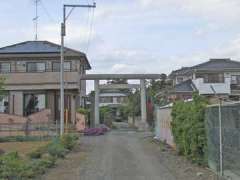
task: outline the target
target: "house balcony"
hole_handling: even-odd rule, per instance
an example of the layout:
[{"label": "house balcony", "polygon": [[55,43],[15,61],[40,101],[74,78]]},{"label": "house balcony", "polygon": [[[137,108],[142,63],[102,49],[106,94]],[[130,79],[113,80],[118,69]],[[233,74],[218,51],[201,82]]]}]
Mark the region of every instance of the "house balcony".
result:
[{"label": "house balcony", "polygon": [[110,103],[101,103],[100,102],[99,107],[103,107],[108,106],[109,107],[116,108],[121,106],[125,106],[128,104],[124,103],[116,103],[110,102],[112,103],[108,102]]},{"label": "house balcony", "polygon": [[199,94],[206,95],[211,95],[216,93],[217,94],[231,94],[231,79],[229,78],[225,78],[224,83],[205,83],[203,78],[198,78],[194,80],[192,80],[197,89],[199,93]]},{"label": "house balcony", "polygon": [[[58,72],[50,72],[44,71],[46,72],[13,72],[6,74],[4,74],[0,75],[6,78],[4,85],[5,90],[40,90],[45,89],[43,90],[54,89],[59,89],[60,87],[60,73]],[[79,87],[79,74],[78,72],[74,72],[68,71],[70,72],[64,72],[65,88],[66,89],[78,89]]]}]

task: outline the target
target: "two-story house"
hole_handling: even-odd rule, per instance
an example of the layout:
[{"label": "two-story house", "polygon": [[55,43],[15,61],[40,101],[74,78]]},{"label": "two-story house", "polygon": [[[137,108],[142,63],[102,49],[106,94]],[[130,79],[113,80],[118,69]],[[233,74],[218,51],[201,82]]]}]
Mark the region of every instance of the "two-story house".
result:
[{"label": "two-story house", "polygon": [[173,81],[174,89],[173,95],[178,99],[187,99],[191,98],[193,92],[196,91],[201,95],[212,96],[216,94],[224,96],[234,100],[239,100],[240,94],[240,61],[234,61],[230,59],[210,59],[209,61],[190,67],[184,67],[178,70],[172,72],[168,77]]},{"label": "two-story house", "polygon": [[100,103],[99,106],[101,107],[103,106],[118,107],[127,103],[128,95],[125,93],[117,91],[107,91],[109,92],[104,91],[106,92],[101,92],[99,96],[100,96],[99,103]]},{"label": "two-story house", "polygon": [[[54,122],[60,119],[60,50],[60,46],[56,44],[46,41],[27,41],[24,42],[0,48],[0,76],[5,78],[4,87],[5,93],[4,97],[0,98],[0,112],[5,113],[27,116],[35,112],[41,111],[43,109],[51,109],[51,118]],[[76,50],[65,47],[64,77],[65,85],[65,114],[73,123],[75,120],[76,108],[81,105],[81,97],[85,95],[86,91],[86,82],[82,81],[80,83],[80,75],[86,73],[91,67],[85,54]]]}]

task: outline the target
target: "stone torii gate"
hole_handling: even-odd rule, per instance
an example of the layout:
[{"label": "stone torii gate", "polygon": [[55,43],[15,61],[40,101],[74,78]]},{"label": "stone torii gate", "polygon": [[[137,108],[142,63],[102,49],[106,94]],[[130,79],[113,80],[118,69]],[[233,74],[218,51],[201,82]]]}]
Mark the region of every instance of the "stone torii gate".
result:
[{"label": "stone torii gate", "polygon": [[[95,101],[94,120],[94,124],[95,126],[99,124],[100,124],[99,111],[99,98],[100,88],[104,88],[104,86],[102,87],[100,87],[99,82],[101,80],[110,80],[117,79],[136,80],[140,80],[141,98],[141,116],[140,129],[143,130],[147,129],[147,117],[146,98],[146,87],[145,80],[150,79],[161,79],[161,75],[159,74],[85,74],[80,76],[80,80],[94,80]],[[135,86],[130,84],[128,85],[119,85],[119,88],[132,88],[137,86]]]}]

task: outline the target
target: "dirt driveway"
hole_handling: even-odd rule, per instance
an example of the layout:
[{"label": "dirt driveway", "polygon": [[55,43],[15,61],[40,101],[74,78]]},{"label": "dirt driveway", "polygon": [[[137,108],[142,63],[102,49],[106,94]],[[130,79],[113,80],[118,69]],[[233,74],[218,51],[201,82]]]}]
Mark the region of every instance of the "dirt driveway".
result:
[{"label": "dirt driveway", "polygon": [[146,138],[146,134],[131,131],[127,132],[118,131],[114,131],[104,136],[94,137],[82,137],[80,146],[64,160],[59,161],[57,167],[51,170],[40,179],[47,180],[213,180],[218,179],[211,171],[192,165],[182,157],[178,157],[175,153],[170,150],[163,150],[159,145],[151,141],[150,138]]}]

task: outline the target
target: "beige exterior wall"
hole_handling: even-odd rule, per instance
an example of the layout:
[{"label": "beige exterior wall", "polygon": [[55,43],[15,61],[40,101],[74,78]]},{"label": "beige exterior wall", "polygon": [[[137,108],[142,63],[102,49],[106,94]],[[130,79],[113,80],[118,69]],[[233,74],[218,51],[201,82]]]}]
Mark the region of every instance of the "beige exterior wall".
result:
[{"label": "beige exterior wall", "polygon": [[[2,62],[11,64],[11,72],[4,74],[0,74],[0,76],[4,76],[6,79],[4,88],[9,92],[9,113],[17,115],[23,115],[23,96],[25,92],[35,93],[36,92],[42,92],[46,94],[46,108],[51,109],[51,115],[50,119],[55,120],[56,102],[55,95],[59,94],[60,84],[60,72],[52,72],[52,68],[53,62],[60,62],[60,58],[59,54],[35,54],[23,55],[19,54],[15,55],[13,54],[11,55],[1,55],[0,59],[0,63]],[[71,121],[74,122],[76,121],[76,107],[78,107],[80,102],[79,97],[80,97],[86,94],[86,81],[82,81],[80,85],[80,75],[87,73],[83,67],[87,67],[82,63],[86,63],[85,57],[79,56],[78,53],[69,55],[66,51],[65,56],[65,62],[71,62],[71,72],[64,72],[64,76],[65,84],[65,94],[71,95]],[[44,62],[46,65],[46,72],[35,72],[33,73],[27,72],[27,62]]]},{"label": "beige exterior wall", "polygon": [[[25,85],[32,84],[44,84],[44,83],[48,84],[52,83],[55,84],[60,82],[59,77],[60,77],[60,73],[58,72],[38,72],[34,73],[12,73],[2,75],[7,78],[5,84],[27,84]],[[69,83],[77,83],[79,78],[78,72],[64,72],[64,79]]]}]

